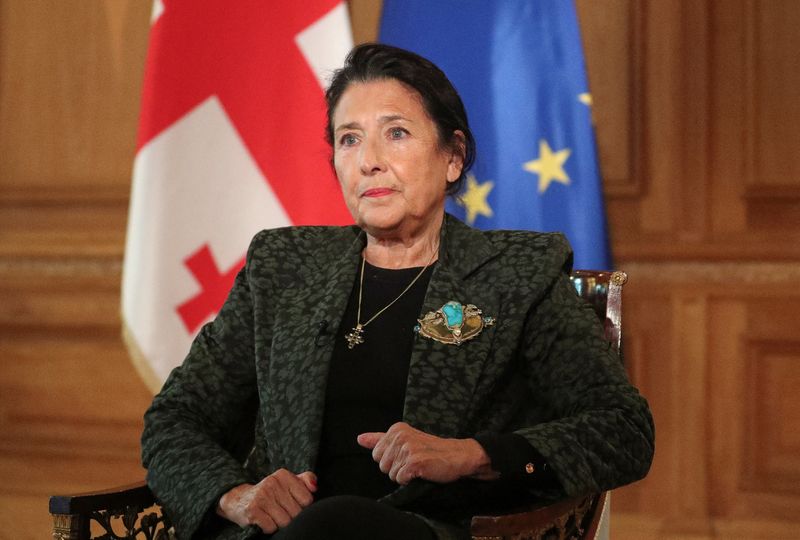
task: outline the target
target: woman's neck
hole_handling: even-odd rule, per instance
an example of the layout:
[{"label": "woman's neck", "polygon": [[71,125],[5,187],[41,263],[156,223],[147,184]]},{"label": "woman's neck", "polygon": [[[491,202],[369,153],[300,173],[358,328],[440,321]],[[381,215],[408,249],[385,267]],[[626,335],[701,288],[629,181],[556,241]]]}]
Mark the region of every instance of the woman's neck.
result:
[{"label": "woman's neck", "polygon": [[367,245],[364,251],[364,256],[367,262],[374,266],[393,269],[417,267],[429,265],[438,258],[438,253],[442,221],[440,220],[434,226],[426,228],[418,234],[406,235],[374,235],[367,232]]}]

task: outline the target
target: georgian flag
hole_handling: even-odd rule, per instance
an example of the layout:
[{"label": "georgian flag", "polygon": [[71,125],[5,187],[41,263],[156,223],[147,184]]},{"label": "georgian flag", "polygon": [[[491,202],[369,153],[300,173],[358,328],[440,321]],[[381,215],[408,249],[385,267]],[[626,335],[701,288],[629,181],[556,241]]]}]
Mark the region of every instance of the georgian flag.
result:
[{"label": "georgian flag", "polygon": [[152,17],[130,207],[122,285],[122,312],[125,338],[140,373],[155,392],[172,369],[182,362],[198,329],[215,316],[243,262],[249,241],[258,230],[288,225],[352,223],[330,164],[330,152],[324,139],[325,114],[324,89],[331,72],[340,66],[353,43],[344,0],[306,0],[302,2],[278,2],[258,0],[155,0]]}]

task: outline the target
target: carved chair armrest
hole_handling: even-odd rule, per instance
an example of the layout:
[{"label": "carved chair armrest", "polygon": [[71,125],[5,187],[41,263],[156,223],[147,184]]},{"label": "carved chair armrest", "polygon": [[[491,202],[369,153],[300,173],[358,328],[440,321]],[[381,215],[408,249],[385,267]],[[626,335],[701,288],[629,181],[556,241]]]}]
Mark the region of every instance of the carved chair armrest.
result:
[{"label": "carved chair armrest", "polygon": [[523,538],[533,540],[554,538],[561,539],[567,538],[588,539],[595,538],[607,493],[600,493],[574,498],[536,509],[517,513],[494,516],[474,516],[471,521],[470,532],[473,540],[498,540]]},{"label": "carved chair armrest", "polygon": [[[107,490],[73,495],[58,495],[50,497],[49,508],[54,520],[53,540],[90,540],[90,521],[94,520],[103,530],[104,538],[115,539],[128,539],[143,538],[147,540],[158,540],[170,538],[171,523],[162,512],[148,486],[142,482]],[[111,520],[121,520],[121,526],[116,524]],[[153,507],[153,511],[144,512]]]},{"label": "carved chair armrest", "polygon": [[69,495],[56,495],[50,497],[49,508],[51,514],[71,514],[86,513],[94,511],[123,508],[127,506],[139,506],[148,507],[153,505],[155,501],[154,496],[145,482],[137,483],[101,491]]}]

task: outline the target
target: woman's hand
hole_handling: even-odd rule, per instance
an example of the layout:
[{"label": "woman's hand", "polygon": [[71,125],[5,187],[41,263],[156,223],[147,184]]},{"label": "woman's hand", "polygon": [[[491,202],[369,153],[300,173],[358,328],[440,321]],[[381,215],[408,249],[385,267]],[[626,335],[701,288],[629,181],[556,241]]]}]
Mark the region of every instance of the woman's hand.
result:
[{"label": "woman's hand", "polygon": [[405,485],[415,478],[421,478],[440,483],[451,482],[463,477],[469,477],[488,480],[497,478],[498,474],[492,471],[489,457],[481,445],[475,439],[446,439],[425,433],[403,422],[391,426],[386,433],[376,432],[359,434],[357,441],[361,446],[371,449],[373,458],[379,465],[381,471],[388,474],[392,481]]},{"label": "woman's hand", "polygon": [[220,499],[217,508],[217,514],[243,527],[253,524],[257,525],[266,533],[274,533],[277,529],[287,526],[298,513],[313,502],[313,494],[316,490],[316,476],[310,470],[296,475],[285,469],[279,469],[255,485],[249,484],[242,484],[225,493]]}]

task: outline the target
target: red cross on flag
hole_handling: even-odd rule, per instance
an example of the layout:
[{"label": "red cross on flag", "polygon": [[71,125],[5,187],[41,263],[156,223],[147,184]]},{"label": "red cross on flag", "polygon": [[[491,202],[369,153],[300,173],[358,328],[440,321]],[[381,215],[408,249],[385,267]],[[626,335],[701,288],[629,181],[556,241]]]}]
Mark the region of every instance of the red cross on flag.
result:
[{"label": "red cross on flag", "polygon": [[152,389],[158,389],[172,369],[181,363],[201,325],[214,317],[242,265],[250,238],[262,228],[307,224],[344,224],[352,222],[329,163],[330,152],[324,139],[325,112],[324,89],[331,72],[341,65],[352,44],[346,4],[341,0],[306,0],[302,2],[251,0],[156,0],[153,10],[132,189],[122,284],[122,311],[126,341],[142,376]]}]

